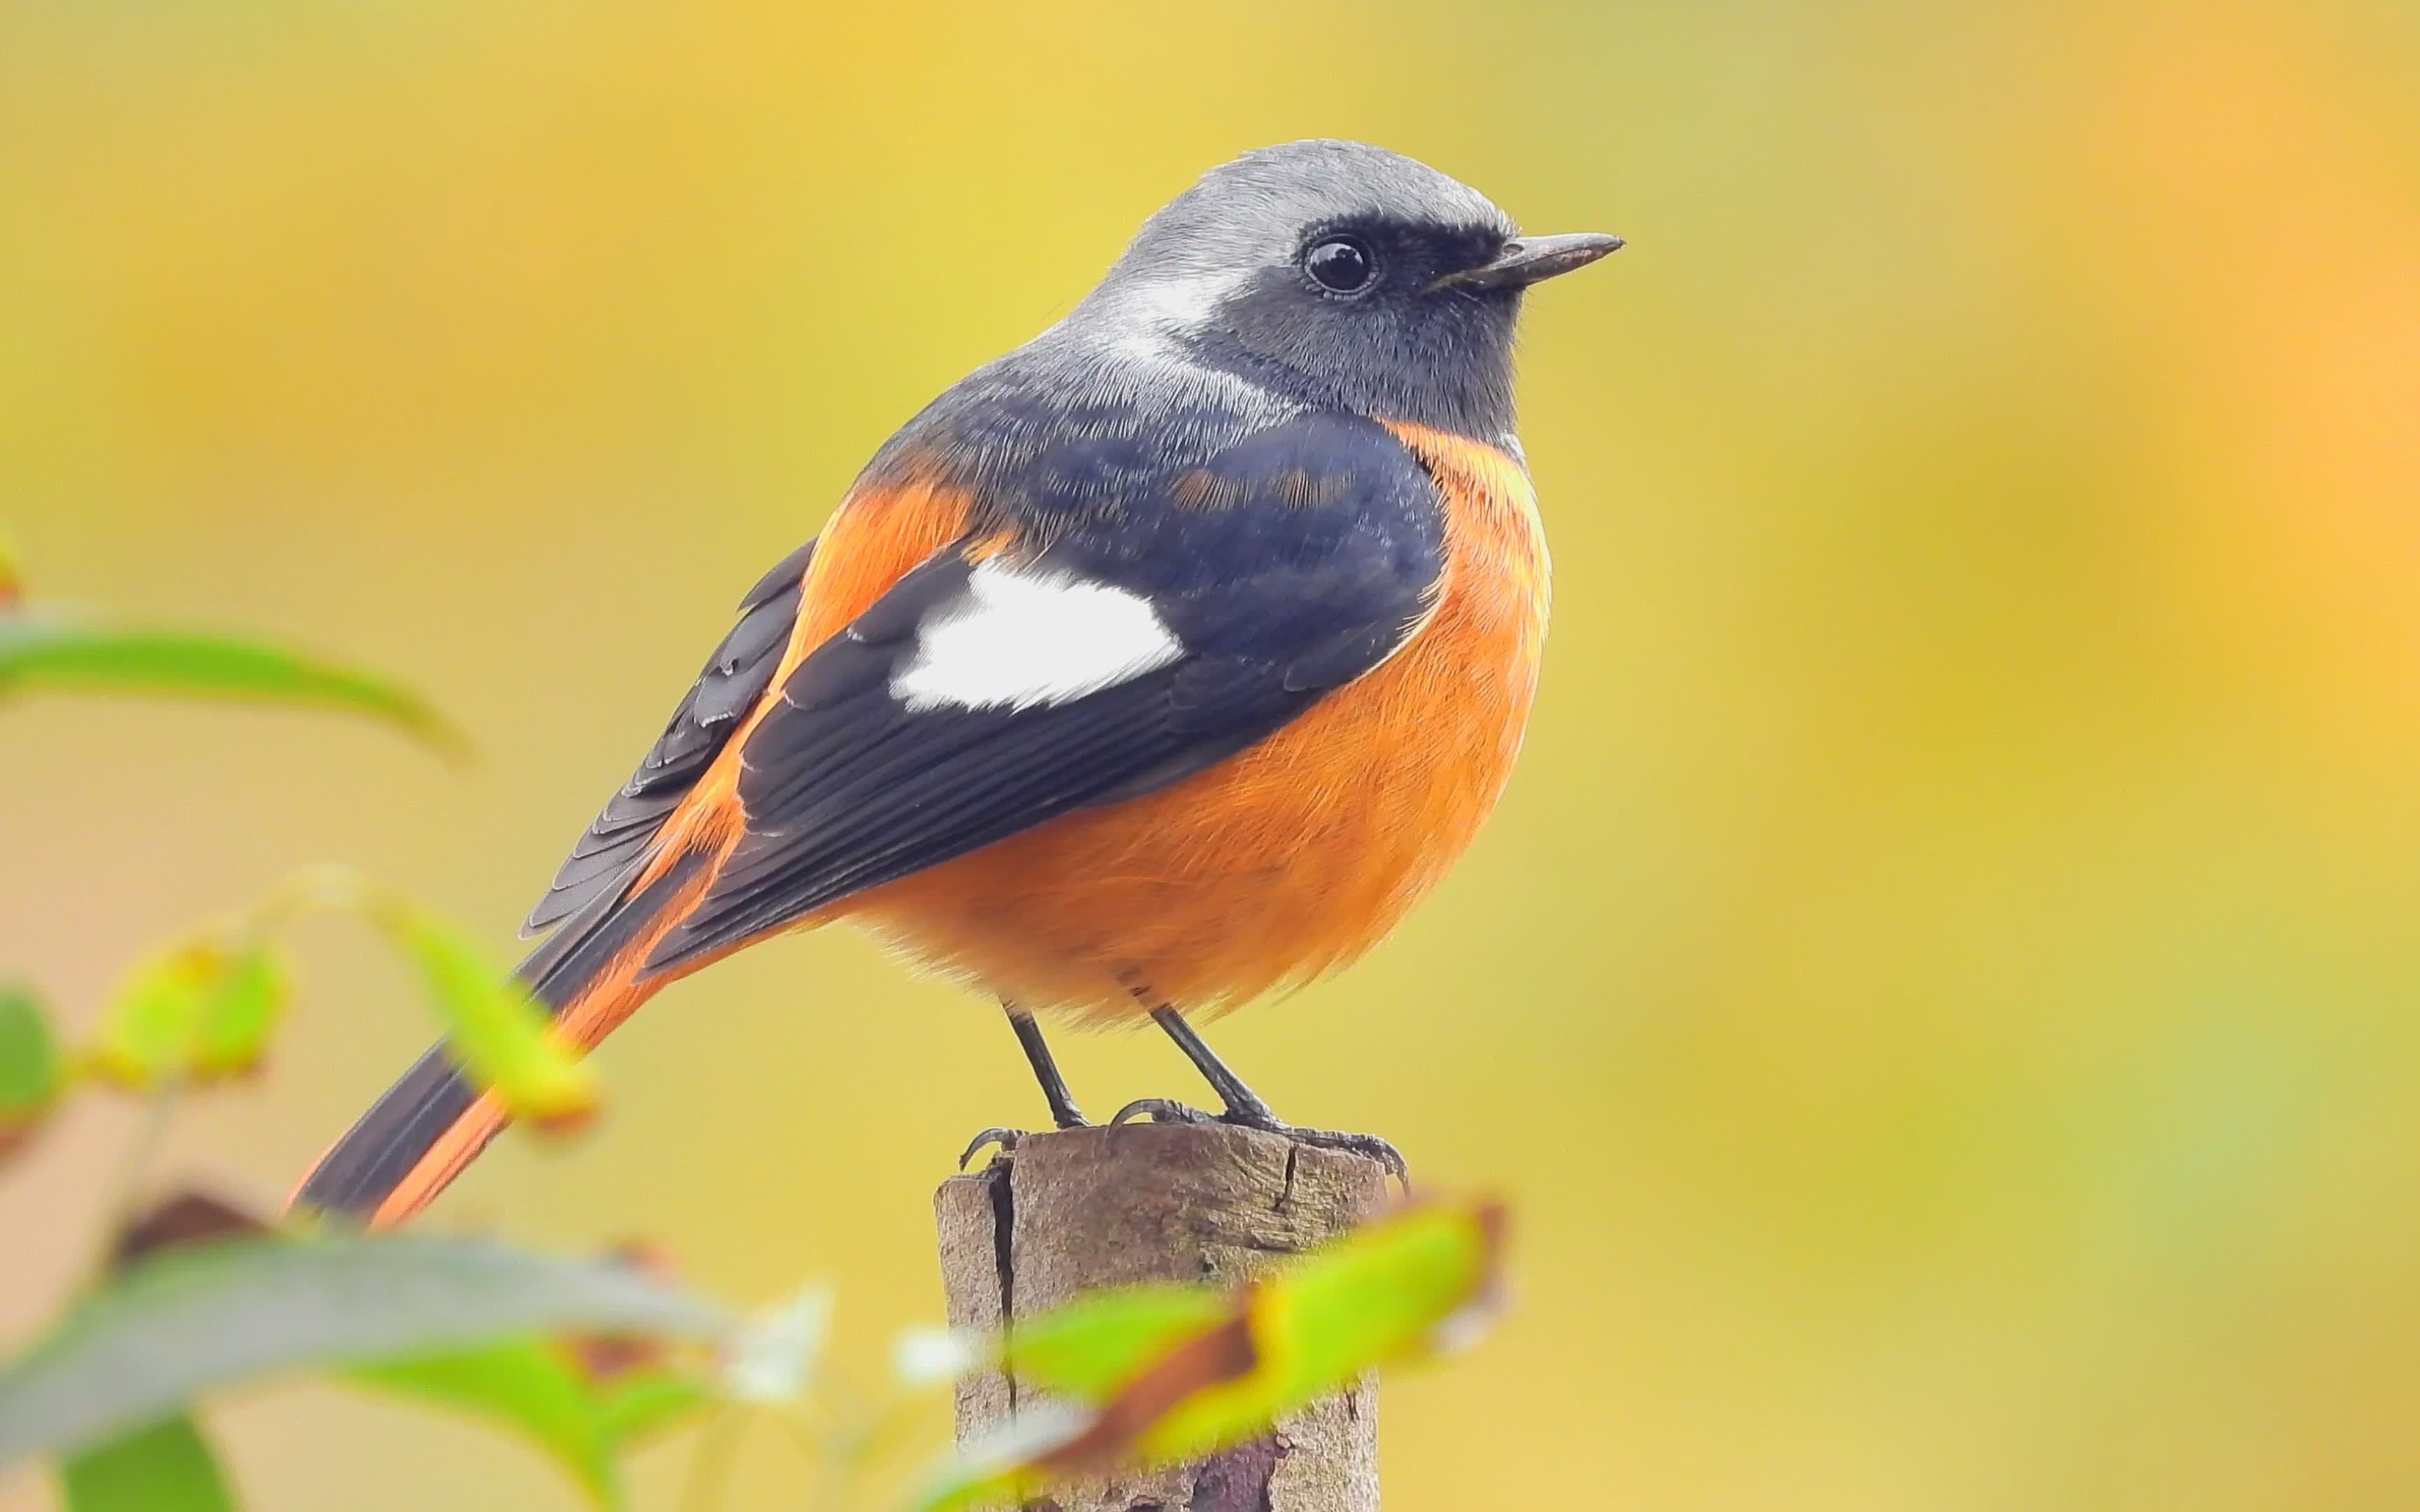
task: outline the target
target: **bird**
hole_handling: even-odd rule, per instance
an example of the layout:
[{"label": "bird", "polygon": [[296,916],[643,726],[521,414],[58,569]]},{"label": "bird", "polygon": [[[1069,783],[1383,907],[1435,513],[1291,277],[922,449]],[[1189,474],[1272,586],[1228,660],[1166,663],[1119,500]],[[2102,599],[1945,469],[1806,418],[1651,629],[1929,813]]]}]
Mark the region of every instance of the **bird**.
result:
[{"label": "bird", "polygon": [[[1000,1002],[1058,1128],[1086,1125],[1038,1023],[1157,1024],[1221,1101],[1217,1114],[1161,1098],[1131,1103],[1115,1120],[1224,1121],[1404,1163],[1382,1138],[1287,1125],[1202,1040],[1193,1022],[1341,969],[1379,942],[1465,851],[1508,782],[1534,700],[1548,614],[1548,550],[1515,424],[1513,339],[1527,289],[1620,249],[1612,235],[1528,236],[1486,196],[1423,162],[1365,143],[1320,139],[1260,148],[1210,170],[1148,218],[1095,286],[1051,327],[948,388],[876,450],[815,538],[764,574],[643,762],[577,841],[524,930],[548,933],[515,975],[571,1046],[586,1052],[666,985],[768,937],[845,919]],[[308,1171],[295,1206],[379,1229],[420,1212],[508,1122],[439,1044],[421,1058]]]}]

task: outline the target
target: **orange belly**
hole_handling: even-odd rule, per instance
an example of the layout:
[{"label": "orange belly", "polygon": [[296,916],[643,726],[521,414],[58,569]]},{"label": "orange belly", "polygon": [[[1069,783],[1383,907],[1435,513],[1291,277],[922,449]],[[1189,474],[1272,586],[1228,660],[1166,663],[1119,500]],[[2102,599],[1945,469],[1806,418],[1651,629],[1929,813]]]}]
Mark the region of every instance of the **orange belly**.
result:
[{"label": "orange belly", "polygon": [[876,931],[927,964],[1032,1007],[1107,1019],[1143,1012],[1137,993],[1192,1011],[1215,1011],[1345,964],[1379,941],[1464,851],[1498,798],[1517,753],[1534,691],[1546,617],[1548,562],[1528,477],[1503,454],[1455,437],[1395,426],[1437,479],[1450,508],[1446,570],[1435,612],[1397,656],[1258,745],[1156,793],[1070,815],[852,900],[835,912]]}]

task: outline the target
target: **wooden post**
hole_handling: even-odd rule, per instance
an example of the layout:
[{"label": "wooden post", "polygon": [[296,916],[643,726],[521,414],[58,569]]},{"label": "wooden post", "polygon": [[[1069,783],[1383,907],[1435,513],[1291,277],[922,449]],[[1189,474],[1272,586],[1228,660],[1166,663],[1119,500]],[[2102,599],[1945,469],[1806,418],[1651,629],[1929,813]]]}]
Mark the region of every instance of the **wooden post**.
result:
[{"label": "wooden post", "polygon": [[[1378,1212],[1387,1201],[1386,1176],[1378,1164],[1362,1156],[1296,1146],[1276,1135],[1224,1125],[1135,1124],[1032,1134],[985,1171],[945,1180],[935,1197],[949,1318],[953,1327],[991,1331],[1100,1287],[1164,1280],[1235,1285]],[[1125,1477],[1034,1505],[1057,1512],[1377,1512],[1374,1384],[1365,1382],[1282,1422],[1273,1434],[1197,1464]],[[1010,1425],[1032,1391],[994,1372],[959,1384],[955,1427],[961,1446],[981,1442]]]}]

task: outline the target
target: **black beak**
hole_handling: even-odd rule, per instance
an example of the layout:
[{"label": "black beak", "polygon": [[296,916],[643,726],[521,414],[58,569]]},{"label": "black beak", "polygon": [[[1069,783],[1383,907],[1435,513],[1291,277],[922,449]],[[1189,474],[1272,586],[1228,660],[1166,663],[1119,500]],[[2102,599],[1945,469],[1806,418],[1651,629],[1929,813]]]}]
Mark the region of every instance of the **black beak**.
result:
[{"label": "black beak", "polygon": [[1584,267],[1623,247],[1622,238],[1601,234],[1582,233],[1553,236],[1517,238],[1506,243],[1497,255],[1485,264],[1440,277],[1428,286],[1432,290],[1448,287],[1494,288],[1525,286]]}]

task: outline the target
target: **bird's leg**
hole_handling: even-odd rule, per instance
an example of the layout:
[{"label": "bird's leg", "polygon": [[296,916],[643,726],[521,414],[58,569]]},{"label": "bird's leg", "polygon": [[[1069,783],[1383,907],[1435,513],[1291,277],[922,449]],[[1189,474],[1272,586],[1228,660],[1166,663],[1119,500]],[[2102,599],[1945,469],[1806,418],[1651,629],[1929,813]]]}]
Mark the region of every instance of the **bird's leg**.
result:
[{"label": "bird's leg", "polygon": [[1086,1119],[1074,1103],[1071,1092],[1032,1013],[1010,1003],[1003,1003],[1007,1017],[1041,1088],[1056,1128],[1063,1130],[1089,1126]]},{"label": "bird's leg", "polygon": [[1172,1007],[1163,1005],[1153,1009],[1151,1015],[1187,1057],[1221,1099],[1227,1119],[1263,1127],[1275,1124],[1277,1119],[1264,1102],[1225,1063]]},{"label": "bird's leg", "polygon": [[[1295,1127],[1283,1122],[1207,1044],[1173,1007],[1164,1004],[1152,1008],[1151,1016],[1185,1054],[1222,1101],[1223,1110],[1215,1120],[1281,1134],[1296,1143],[1359,1153],[1381,1163],[1400,1180],[1408,1182],[1404,1159],[1390,1143],[1377,1136]],[[1146,1098],[1125,1105],[1111,1120],[1112,1127],[1143,1116],[1159,1122],[1213,1122],[1211,1115],[1170,1100]]]},{"label": "bird's leg", "polygon": [[[1046,1100],[1055,1127],[1062,1130],[1089,1127],[1088,1121],[1078,1107],[1032,1014],[1004,998],[1001,1003]],[[962,1169],[978,1150],[995,1144],[1004,1152],[1014,1149],[1024,1131],[996,1125],[980,1133],[962,1154],[959,1165]]]}]

